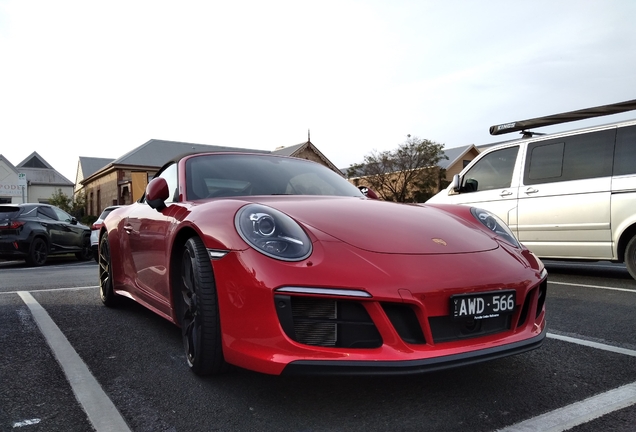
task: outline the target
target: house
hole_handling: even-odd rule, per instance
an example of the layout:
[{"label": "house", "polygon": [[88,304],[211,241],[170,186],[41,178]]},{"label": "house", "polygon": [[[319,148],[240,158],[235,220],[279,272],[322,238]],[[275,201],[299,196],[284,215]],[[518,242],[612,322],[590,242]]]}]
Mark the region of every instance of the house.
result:
[{"label": "house", "polygon": [[123,205],[130,204],[138,200],[143,194],[148,183],[165,162],[184,154],[195,152],[237,152],[260,153],[296,157],[310,160],[323,164],[339,174],[344,175],[309,140],[303,143],[287,147],[280,147],[272,151],[220,146],[152,139],[115,160],[109,159],[80,157],[76,178],[77,182],[74,193],[86,193],[87,215],[99,215],[104,208],[111,205]]},{"label": "house", "polygon": [[12,165],[7,159],[0,155],[0,203],[47,203],[53,194],[59,191],[68,196],[73,196],[73,183],[57,171],[35,151],[16,166]]}]

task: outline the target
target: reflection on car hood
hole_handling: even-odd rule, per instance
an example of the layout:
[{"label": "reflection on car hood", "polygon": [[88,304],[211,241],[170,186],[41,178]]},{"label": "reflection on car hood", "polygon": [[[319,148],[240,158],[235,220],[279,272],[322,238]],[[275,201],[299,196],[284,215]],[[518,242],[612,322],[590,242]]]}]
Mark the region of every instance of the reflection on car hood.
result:
[{"label": "reflection on car hood", "polygon": [[498,244],[482,231],[459,218],[434,207],[399,204],[383,201],[354,198],[326,197],[275,197],[253,200],[262,204],[277,208],[304,225],[319,230],[353,246],[369,251],[383,253],[428,254],[467,253],[496,249]]}]

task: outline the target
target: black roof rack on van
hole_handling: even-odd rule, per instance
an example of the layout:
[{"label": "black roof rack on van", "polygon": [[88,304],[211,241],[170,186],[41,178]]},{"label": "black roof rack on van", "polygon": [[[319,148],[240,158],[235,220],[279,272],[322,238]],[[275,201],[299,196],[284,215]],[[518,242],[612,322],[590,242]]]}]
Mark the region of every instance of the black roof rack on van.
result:
[{"label": "black roof rack on van", "polygon": [[524,138],[539,134],[535,132],[528,132],[526,129],[549,126],[557,124],[620,113],[632,110],[636,110],[636,99],[623,102],[600,106],[547,116],[520,121],[507,123],[491,126],[489,130],[491,135],[499,135],[518,131],[522,131]]}]

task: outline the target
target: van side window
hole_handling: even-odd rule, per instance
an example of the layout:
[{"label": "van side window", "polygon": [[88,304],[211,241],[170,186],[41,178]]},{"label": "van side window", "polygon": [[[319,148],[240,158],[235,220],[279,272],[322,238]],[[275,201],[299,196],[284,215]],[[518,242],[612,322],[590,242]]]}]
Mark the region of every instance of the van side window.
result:
[{"label": "van side window", "polygon": [[552,140],[536,142],[528,145],[528,155],[524,172],[524,184],[528,185],[560,181],[576,180],[609,176],[612,174],[612,167],[614,147],[615,129],[583,134]]},{"label": "van side window", "polygon": [[486,155],[477,162],[464,176],[464,183],[460,192],[471,192],[505,188],[510,187],[515,164],[519,148],[518,146],[514,146],[492,152]]},{"label": "van side window", "polygon": [[613,175],[618,176],[618,175],[635,174],[636,172],[636,126],[631,126],[629,127],[619,128],[617,132],[614,162],[614,170]]}]

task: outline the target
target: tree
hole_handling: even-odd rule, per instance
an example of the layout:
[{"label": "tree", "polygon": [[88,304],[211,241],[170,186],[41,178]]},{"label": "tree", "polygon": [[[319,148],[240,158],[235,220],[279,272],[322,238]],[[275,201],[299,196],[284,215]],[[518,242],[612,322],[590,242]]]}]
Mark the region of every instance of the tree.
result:
[{"label": "tree", "polygon": [[48,204],[55,205],[80,220],[84,216],[86,201],[85,193],[81,192],[71,197],[67,196],[60,188],[55,192],[54,192],[48,200]]},{"label": "tree", "polygon": [[438,189],[445,175],[445,171],[437,165],[440,161],[447,158],[443,153],[443,145],[429,140],[407,135],[407,139],[394,150],[378,152],[376,149],[364,157],[364,163],[351,165],[348,171],[348,178],[355,178],[356,185],[364,183],[378,194],[382,199],[397,202],[423,202],[432,196]]}]

